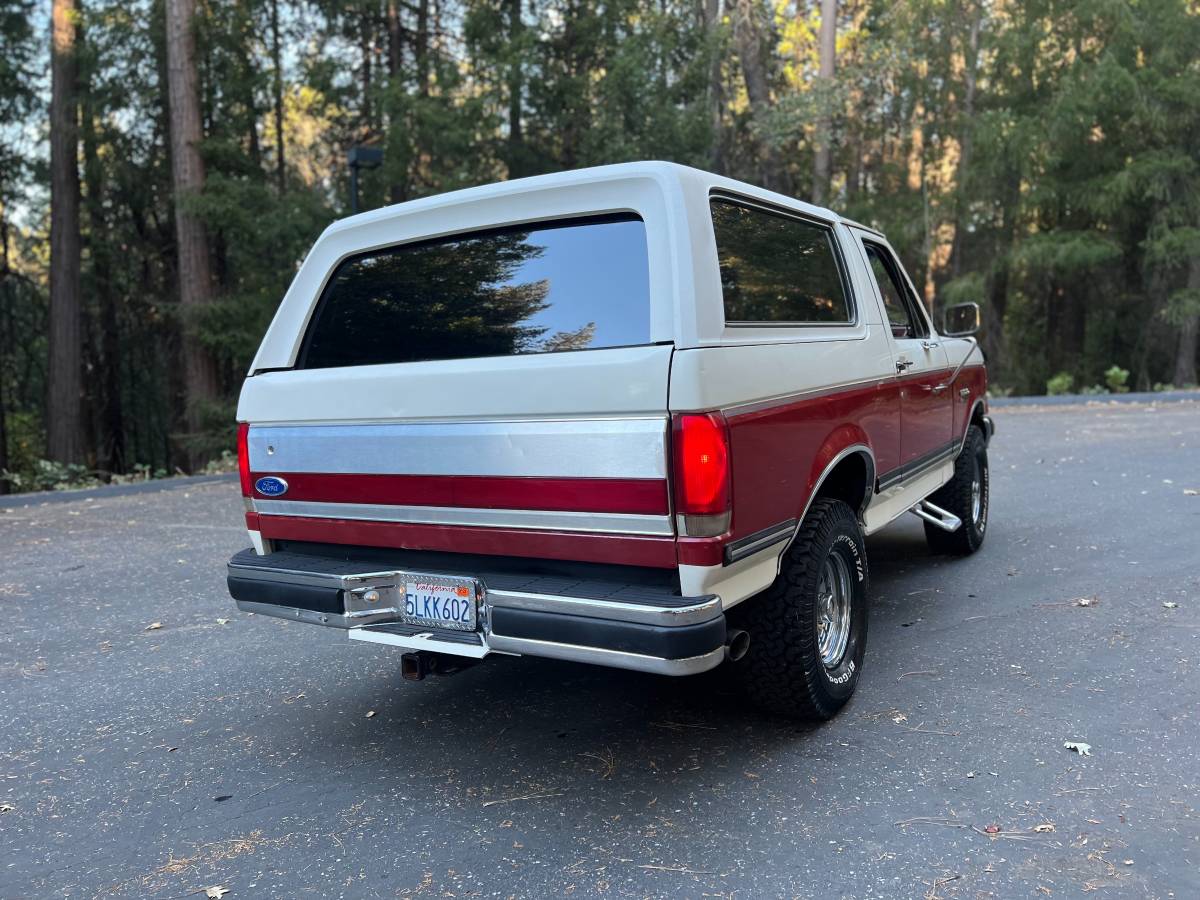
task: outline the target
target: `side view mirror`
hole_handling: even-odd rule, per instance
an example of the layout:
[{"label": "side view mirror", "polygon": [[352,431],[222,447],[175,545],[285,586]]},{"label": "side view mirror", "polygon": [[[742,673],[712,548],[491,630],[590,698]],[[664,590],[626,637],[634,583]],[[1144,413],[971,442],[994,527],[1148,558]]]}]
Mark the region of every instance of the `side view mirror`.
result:
[{"label": "side view mirror", "polygon": [[947,337],[967,337],[976,334],[980,327],[981,316],[979,304],[972,302],[968,302],[947,307],[943,312],[941,334]]}]

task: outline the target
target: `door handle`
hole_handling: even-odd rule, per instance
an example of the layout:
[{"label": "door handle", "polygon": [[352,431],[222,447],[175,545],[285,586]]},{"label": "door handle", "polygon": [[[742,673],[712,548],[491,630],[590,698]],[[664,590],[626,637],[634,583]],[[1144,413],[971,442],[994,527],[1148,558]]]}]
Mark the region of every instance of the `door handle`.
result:
[{"label": "door handle", "polygon": [[896,361],[895,365],[897,373],[901,373],[914,365],[914,362],[904,357],[900,357]]},{"label": "door handle", "polygon": [[930,350],[936,348],[940,346],[940,342],[933,340],[922,340],[921,346],[925,350]]}]

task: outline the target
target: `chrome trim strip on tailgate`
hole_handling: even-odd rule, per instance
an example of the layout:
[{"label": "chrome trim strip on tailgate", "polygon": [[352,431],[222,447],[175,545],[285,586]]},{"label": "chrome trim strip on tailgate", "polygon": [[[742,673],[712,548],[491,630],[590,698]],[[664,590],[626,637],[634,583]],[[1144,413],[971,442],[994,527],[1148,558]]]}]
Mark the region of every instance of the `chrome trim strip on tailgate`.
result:
[{"label": "chrome trim strip on tailgate", "polygon": [[519,476],[599,478],[609,477],[666,479],[666,417],[630,417],[605,419],[436,422],[325,425],[253,426],[248,433],[249,458],[252,471],[294,473]]},{"label": "chrome trim strip on tailgate", "polygon": [[368,521],[520,529],[632,534],[670,537],[673,533],[670,516],[583,512],[382,505],[327,502],[273,500],[255,499],[256,510],[263,515],[309,517]]}]

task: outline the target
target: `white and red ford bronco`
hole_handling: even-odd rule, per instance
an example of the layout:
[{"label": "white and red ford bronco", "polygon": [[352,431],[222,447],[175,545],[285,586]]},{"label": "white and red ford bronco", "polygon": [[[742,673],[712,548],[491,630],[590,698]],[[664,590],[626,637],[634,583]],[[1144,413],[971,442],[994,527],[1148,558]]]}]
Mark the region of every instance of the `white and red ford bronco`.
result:
[{"label": "white and red ford bronco", "polygon": [[402,672],[411,679],[499,655],[541,656],[672,675],[699,673],[725,663],[761,707],[785,714],[827,719],[850,697],[862,670],[868,614],[865,537],[910,510],[922,518],[933,551],[970,554],[983,543],[988,513],[986,371],[971,333],[979,320],[974,304],[953,308],[954,327],[939,335],[884,236],[825,209],[698,170],[657,162],[607,166],[468,189],[360,214],[329,226],[306,258],[263,340],[242,391],[238,413],[240,474],[251,543],[228,564],[228,588],[242,610],[344,629],[351,638],[403,648]]}]

